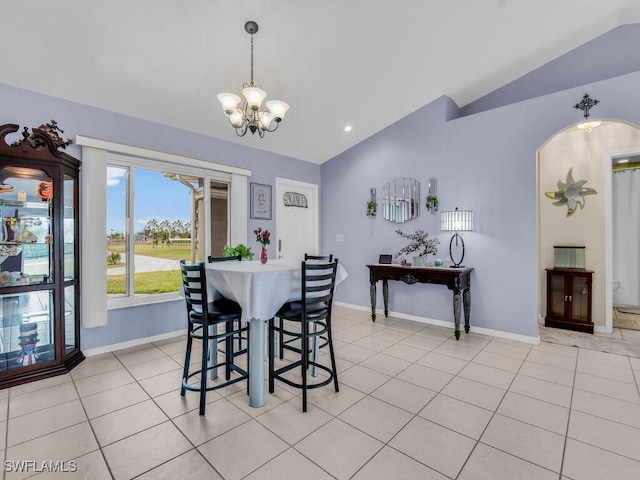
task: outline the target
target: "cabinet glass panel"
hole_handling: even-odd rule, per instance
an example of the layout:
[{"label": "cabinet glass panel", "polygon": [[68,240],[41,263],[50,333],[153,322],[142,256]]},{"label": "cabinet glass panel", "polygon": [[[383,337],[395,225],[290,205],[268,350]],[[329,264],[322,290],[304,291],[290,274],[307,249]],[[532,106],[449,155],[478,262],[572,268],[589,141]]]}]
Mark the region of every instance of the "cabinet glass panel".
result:
[{"label": "cabinet glass panel", "polygon": [[548,294],[550,295],[550,300],[549,304],[550,310],[550,314],[556,317],[564,317],[565,311],[565,277],[561,275],[550,275],[550,286]]},{"label": "cabinet glass panel", "polygon": [[75,265],[74,261],[75,249],[75,224],[74,220],[75,214],[74,201],[75,185],[76,179],[65,174],[64,181],[64,222],[63,227],[64,231],[63,235],[64,243],[64,276],[65,280],[73,280],[75,273]]},{"label": "cabinet glass panel", "polygon": [[0,312],[2,316],[2,327],[0,331],[0,371],[14,369],[47,361],[54,359],[53,306],[52,291],[47,291],[26,292],[19,294],[0,295]]},{"label": "cabinet glass panel", "polygon": [[2,186],[0,197],[0,286],[48,283],[53,282],[52,267],[52,239],[51,212],[52,180],[45,172],[35,169],[19,167],[5,167],[0,169],[0,182]]},{"label": "cabinet glass panel", "polygon": [[65,353],[69,353],[74,350],[76,342],[75,335],[75,286],[70,286],[65,288],[64,324],[65,338]]},{"label": "cabinet glass panel", "polygon": [[588,285],[587,278],[578,276],[573,277],[572,292],[571,294],[572,298],[571,302],[572,314],[572,319],[580,321],[588,321]]}]

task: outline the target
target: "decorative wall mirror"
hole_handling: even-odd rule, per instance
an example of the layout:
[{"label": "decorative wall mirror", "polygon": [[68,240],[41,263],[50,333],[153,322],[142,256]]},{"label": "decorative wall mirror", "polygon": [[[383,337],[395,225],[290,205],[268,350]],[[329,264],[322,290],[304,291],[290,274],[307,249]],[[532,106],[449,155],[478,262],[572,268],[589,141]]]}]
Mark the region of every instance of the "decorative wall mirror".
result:
[{"label": "decorative wall mirror", "polygon": [[407,178],[398,178],[384,185],[382,189],[382,203],[383,219],[397,223],[402,223],[418,217],[419,213],[420,197],[420,184],[418,180]]}]

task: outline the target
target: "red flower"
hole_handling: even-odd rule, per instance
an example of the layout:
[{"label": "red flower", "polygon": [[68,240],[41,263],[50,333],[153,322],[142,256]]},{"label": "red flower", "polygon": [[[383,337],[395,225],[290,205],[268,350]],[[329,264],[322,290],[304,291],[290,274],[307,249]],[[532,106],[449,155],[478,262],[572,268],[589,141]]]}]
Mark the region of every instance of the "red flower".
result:
[{"label": "red flower", "polygon": [[262,231],[262,228],[258,228],[253,231],[254,235],[256,235],[256,241],[262,245],[263,247],[270,244],[270,232],[267,230]]}]

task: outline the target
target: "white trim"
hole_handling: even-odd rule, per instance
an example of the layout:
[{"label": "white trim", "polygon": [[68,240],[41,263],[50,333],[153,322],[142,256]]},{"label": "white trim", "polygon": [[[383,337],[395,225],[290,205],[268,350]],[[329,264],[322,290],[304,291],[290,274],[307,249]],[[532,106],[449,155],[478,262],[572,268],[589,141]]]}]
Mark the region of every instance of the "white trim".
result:
[{"label": "white trim", "polygon": [[181,336],[187,334],[187,329],[183,329],[181,330],[175,331],[157,335],[109,345],[86,350],[83,350],[84,355],[87,357],[108,353],[126,348],[133,347],[149,343]]},{"label": "white trim", "polygon": [[108,141],[80,135],[76,135],[75,143],[78,145],[136,157],[145,158],[176,164],[201,168],[209,170],[217,170],[223,172],[250,177],[253,174],[251,170],[185,156],[173,154],[156,150]]},{"label": "white trim", "polygon": [[[540,336],[533,337],[517,334],[474,326],[472,325],[472,332],[474,333],[512,340],[535,345],[540,344]],[[454,329],[454,322],[446,321],[396,312],[389,311],[389,317],[409,320],[429,325],[434,325]],[[371,312],[371,308],[359,305],[356,305],[343,302],[333,302],[334,305],[362,311]],[[375,315],[384,315],[384,311],[377,309]]]}]

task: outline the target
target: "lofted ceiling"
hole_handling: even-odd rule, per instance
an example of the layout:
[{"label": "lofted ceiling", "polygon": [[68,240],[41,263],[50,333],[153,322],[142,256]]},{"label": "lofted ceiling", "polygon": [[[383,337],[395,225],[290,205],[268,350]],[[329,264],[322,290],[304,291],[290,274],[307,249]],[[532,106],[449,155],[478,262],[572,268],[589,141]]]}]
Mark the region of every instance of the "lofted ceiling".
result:
[{"label": "lofted ceiling", "polygon": [[[311,162],[321,164],[424,105],[446,94],[461,107],[617,26],[640,21],[640,3],[636,0],[161,0],[24,0],[3,3],[0,27],[4,46],[0,82]],[[291,107],[278,131],[261,138],[254,136],[237,137],[223,114],[216,95],[221,92],[241,93],[242,84],[249,81],[250,37],[244,30],[246,20],[256,20],[260,28],[255,37],[255,81],[267,91],[269,99],[285,100]],[[343,132],[346,125],[354,127],[350,133]]]}]

